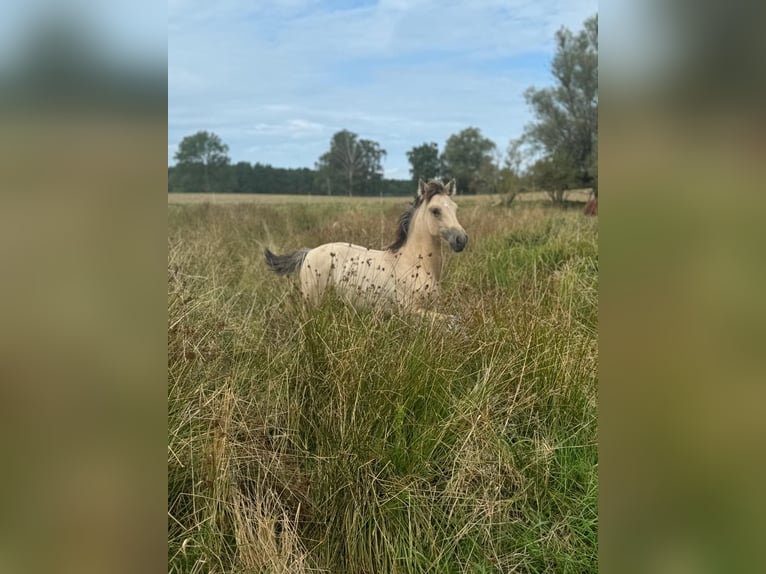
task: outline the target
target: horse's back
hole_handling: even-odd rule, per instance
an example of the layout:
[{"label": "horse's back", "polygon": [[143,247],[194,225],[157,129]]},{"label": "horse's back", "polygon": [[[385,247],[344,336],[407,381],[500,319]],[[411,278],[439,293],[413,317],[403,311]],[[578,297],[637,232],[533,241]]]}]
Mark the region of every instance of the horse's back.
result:
[{"label": "horse's back", "polygon": [[388,288],[385,280],[392,271],[392,265],[388,263],[388,252],[373,249],[347,242],[336,242],[321,245],[308,252],[301,270],[301,282],[304,295],[313,300],[318,299],[327,287],[331,286],[344,293],[356,296],[363,292],[369,293],[373,291],[383,294]]},{"label": "horse's back", "polygon": [[347,242],[333,242],[320,245],[312,249],[311,253],[315,255],[321,255],[332,252],[337,254],[342,253],[355,253],[360,252],[373,251],[366,247]]}]

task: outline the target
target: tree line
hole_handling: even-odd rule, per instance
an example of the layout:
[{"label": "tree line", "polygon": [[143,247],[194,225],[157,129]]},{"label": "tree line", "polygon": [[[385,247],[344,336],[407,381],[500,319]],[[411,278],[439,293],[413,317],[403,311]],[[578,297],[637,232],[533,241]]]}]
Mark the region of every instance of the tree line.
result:
[{"label": "tree line", "polygon": [[379,143],[361,138],[353,132],[342,130],[334,134],[330,142],[330,149],[319,158],[314,168],[282,168],[242,161],[232,164],[228,156],[228,147],[217,134],[204,131],[183,138],[175,155],[176,165],[168,168],[168,192],[247,193],[276,193],[280,194],[370,196],[410,195],[413,191],[413,181],[437,177],[456,178],[461,194],[490,193],[498,191],[498,184],[493,178],[496,171],[492,154],[497,146],[482,134],[478,128],[470,127],[450,137],[442,154],[438,154],[438,144],[432,143],[414,147],[406,153],[410,162],[411,181],[383,178],[382,158],[387,154]]},{"label": "tree line", "polygon": [[526,125],[520,137],[510,141],[505,154],[476,127],[468,127],[448,138],[442,151],[436,142],[425,142],[412,148],[406,153],[410,166],[411,181],[384,179],[382,163],[388,152],[377,142],[363,138],[352,132],[343,129],[332,136],[328,151],[318,158],[314,168],[280,168],[258,163],[240,162],[232,164],[228,156],[228,147],[216,134],[204,131],[183,138],[175,155],[176,165],[169,167],[167,191],[344,195],[369,196],[408,195],[412,193],[412,181],[437,177],[457,179],[459,193],[519,193],[536,190],[546,191],[554,202],[563,202],[567,190],[588,188],[598,195],[598,16],[594,15],[584,22],[583,29],[575,33],[563,27],[556,33],[556,52],[551,65],[554,82],[552,87],[542,89],[531,87],[523,94],[535,120]]},{"label": "tree line", "polygon": [[[316,170],[308,168],[284,168],[258,163],[253,164],[243,161],[232,164],[226,155],[217,155],[215,161],[208,163],[196,156],[183,156],[181,160],[176,153],[176,166],[168,166],[168,192],[249,193],[311,195],[348,193],[345,187],[328,188],[326,179]],[[385,179],[381,177],[368,181],[359,180],[354,182],[353,195],[362,196],[403,196],[412,194],[412,183],[406,180]],[[228,148],[215,133],[199,132],[181,141],[180,149],[188,138],[197,138],[205,140],[205,145],[224,150]]]}]

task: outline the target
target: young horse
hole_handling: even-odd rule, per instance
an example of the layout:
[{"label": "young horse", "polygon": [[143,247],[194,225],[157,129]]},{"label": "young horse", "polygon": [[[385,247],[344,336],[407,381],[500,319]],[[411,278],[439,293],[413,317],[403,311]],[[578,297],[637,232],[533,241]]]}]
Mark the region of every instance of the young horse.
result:
[{"label": "young horse", "polygon": [[454,252],[460,252],[467,246],[468,236],[456,217],[457,206],[451,198],[457,189],[454,179],[445,185],[439,179],[426,182],[420,179],[415,200],[407,211],[400,217],[396,240],[385,250],[374,250],[349,243],[328,243],[312,249],[305,248],[287,255],[275,255],[266,248],[265,256],[268,266],[278,274],[286,274],[299,270],[302,295],[313,304],[317,304],[326,288],[331,287],[352,303],[364,300],[376,302],[391,301],[403,308],[434,317],[441,316],[424,308],[439,295],[443,266],[440,239],[446,240]]}]

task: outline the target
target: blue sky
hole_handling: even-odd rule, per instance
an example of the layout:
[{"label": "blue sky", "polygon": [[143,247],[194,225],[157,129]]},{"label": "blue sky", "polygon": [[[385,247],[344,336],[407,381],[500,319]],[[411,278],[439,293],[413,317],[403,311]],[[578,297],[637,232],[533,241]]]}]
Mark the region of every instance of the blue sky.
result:
[{"label": "blue sky", "polygon": [[465,127],[476,126],[505,153],[509,140],[519,136],[525,124],[532,119],[522,96],[526,87],[550,85],[549,65],[554,52],[554,32],[563,25],[575,30],[598,9],[596,0],[250,0],[168,0],[168,160],[170,164],[181,138],[203,129],[216,132],[229,145],[232,161],[259,162],[281,167],[310,167],[328,148],[333,133],[344,128],[378,142],[389,153],[383,163],[387,177],[409,178],[406,150],[432,140],[442,149],[447,138]]}]

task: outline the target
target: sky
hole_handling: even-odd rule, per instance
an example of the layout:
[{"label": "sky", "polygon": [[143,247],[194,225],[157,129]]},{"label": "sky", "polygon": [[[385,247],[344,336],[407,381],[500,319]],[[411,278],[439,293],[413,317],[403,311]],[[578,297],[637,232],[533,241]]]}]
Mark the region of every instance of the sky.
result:
[{"label": "sky", "polygon": [[584,20],[598,11],[597,0],[218,0],[168,0],[168,161],[170,166],[181,138],[201,130],[215,131],[228,146],[231,162],[245,161],[283,167],[313,167],[318,157],[328,150],[332,135],[343,128],[379,143],[387,152],[383,165],[386,178],[410,178],[406,151],[425,142],[436,142],[441,152],[448,137],[467,127],[477,127],[505,154],[509,141],[521,135],[524,126],[533,119],[523,96],[525,88],[551,86],[550,64],[555,51],[554,34],[562,26],[579,31]]}]

